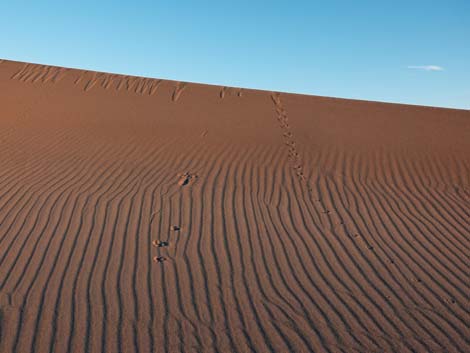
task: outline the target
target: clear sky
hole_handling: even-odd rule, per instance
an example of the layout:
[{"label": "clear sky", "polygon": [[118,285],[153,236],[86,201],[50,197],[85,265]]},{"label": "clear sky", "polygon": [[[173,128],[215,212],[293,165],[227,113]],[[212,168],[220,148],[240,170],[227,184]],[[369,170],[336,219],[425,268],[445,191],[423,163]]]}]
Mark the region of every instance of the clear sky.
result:
[{"label": "clear sky", "polygon": [[233,1],[161,0],[145,1],[45,1],[0,0],[0,58],[62,66],[177,80],[329,96],[470,109],[470,0],[387,1],[367,0],[347,1],[331,0],[275,1],[239,0]]}]

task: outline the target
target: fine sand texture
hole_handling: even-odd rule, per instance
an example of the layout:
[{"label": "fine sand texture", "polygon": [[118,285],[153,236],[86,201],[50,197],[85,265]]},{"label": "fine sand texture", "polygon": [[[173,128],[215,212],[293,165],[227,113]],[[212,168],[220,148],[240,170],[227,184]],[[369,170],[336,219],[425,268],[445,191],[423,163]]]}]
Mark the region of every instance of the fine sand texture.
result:
[{"label": "fine sand texture", "polygon": [[0,65],[0,353],[196,352],[470,352],[470,111],[316,97],[169,81],[21,63],[3,60]]}]

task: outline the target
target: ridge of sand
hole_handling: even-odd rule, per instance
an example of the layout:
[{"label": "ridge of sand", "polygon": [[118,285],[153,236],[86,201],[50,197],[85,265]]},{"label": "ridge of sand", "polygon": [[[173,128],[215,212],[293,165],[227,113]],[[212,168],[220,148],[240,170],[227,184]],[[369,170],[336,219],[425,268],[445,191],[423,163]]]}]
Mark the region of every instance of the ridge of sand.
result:
[{"label": "ridge of sand", "polygon": [[0,352],[469,352],[470,182],[470,111],[356,101],[161,80],[0,60],[0,337]]}]

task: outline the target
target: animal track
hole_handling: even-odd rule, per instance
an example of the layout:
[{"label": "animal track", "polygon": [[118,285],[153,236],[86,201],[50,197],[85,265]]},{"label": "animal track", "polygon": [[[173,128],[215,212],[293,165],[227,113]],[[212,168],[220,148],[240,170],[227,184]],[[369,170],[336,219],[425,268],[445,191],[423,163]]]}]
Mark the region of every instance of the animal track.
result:
[{"label": "animal track", "polygon": [[283,130],[283,135],[284,143],[288,148],[288,153],[289,159],[297,176],[298,176],[300,180],[304,181],[305,179],[302,162],[299,154],[296,148],[296,143],[294,139],[294,136],[290,128],[288,117],[286,112],[281,101],[280,93],[272,93],[271,98],[274,103],[280,128]]},{"label": "animal track", "polygon": [[182,229],[178,226],[174,225],[175,226],[171,226],[170,229],[172,231],[179,231]]},{"label": "animal track", "polygon": [[155,256],[153,259],[155,262],[162,263],[167,260],[165,257],[161,256]]}]

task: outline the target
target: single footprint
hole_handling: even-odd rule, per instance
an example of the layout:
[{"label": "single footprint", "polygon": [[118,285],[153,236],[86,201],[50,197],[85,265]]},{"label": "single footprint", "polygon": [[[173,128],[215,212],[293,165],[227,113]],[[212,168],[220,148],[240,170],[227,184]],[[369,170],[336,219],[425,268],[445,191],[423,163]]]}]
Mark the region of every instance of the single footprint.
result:
[{"label": "single footprint", "polygon": [[180,175],[180,178],[178,182],[178,185],[183,186],[185,186],[189,184],[191,180],[197,177],[196,175],[190,174],[189,172],[183,173],[185,174]]},{"label": "single footprint", "polygon": [[156,262],[160,263],[164,263],[162,262],[166,261],[166,258],[165,258],[161,256],[155,256],[153,260]]},{"label": "single footprint", "polygon": [[291,138],[293,136],[292,132],[288,131],[289,132],[284,132],[283,135],[285,138]]},{"label": "single footprint", "polygon": [[154,240],[152,243],[154,246],[159,247],[167,247],[169,246],[169,242],[165,241]]}]

